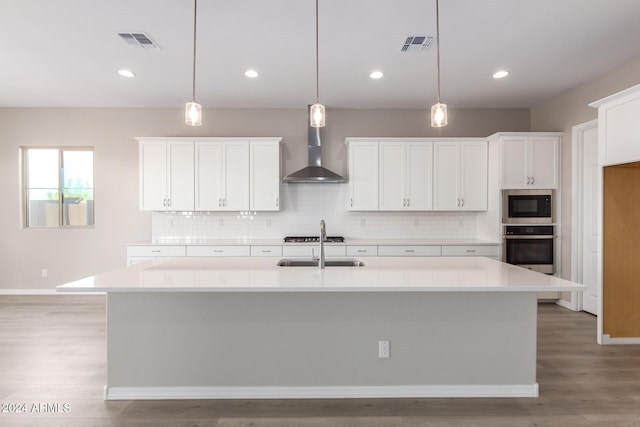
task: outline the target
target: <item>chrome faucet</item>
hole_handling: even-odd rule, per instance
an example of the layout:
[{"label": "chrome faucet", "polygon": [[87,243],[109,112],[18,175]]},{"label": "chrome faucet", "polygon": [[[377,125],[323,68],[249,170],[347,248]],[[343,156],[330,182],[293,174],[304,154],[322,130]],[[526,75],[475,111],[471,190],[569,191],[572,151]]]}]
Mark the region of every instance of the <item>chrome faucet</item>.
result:
[{"label": "chrome faucet", "polygon": [[320,224],[320,234],[319,238],[320,248],[318,267],[321,269],[325,269],[325,252],[324,243],[326,239],[326,230],[325,221],[321,219]]}]

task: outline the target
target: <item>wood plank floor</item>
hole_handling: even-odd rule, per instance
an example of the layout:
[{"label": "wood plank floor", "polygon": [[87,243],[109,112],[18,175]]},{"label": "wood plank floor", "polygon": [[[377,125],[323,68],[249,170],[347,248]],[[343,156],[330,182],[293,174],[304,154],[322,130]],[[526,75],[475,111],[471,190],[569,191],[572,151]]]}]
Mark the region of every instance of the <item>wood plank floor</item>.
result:
[{"label": "wood plank floor", "polygon": [[539,398],[496,399],[374,399],[334,400],[128,401],[106,402],[101,398],[105,381],[105,298],[100,296],[0,296],[0,403],[5,411],[12,404],[26,404],[27,413],[0,412],[0,426],[210,426],[225,427],[412,426],[640,426],[640,346],[599,346],[595,343],[596,317],[583,313],[575,313],[552,304],[539,305],[538,366]]}]

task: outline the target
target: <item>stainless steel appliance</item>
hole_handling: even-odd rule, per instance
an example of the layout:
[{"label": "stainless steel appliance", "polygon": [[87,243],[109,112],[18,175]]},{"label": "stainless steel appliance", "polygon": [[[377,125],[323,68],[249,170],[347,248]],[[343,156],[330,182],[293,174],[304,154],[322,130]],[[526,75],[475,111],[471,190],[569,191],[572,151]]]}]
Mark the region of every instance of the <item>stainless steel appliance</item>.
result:
[{"label": "stainless steel appliance", "polygon": [[544,226],[532,225],[530,226],[504,226],[504,232],[503,261],[546,274],[555,274],[554,249],[555,243],[554,226]]},{"label": "stainless steel appliance", "polygon": [[555,207],[554,194],[554,190],[503,190],[503,223],[508,224],[550,224],[554,222],[554,211]]}]

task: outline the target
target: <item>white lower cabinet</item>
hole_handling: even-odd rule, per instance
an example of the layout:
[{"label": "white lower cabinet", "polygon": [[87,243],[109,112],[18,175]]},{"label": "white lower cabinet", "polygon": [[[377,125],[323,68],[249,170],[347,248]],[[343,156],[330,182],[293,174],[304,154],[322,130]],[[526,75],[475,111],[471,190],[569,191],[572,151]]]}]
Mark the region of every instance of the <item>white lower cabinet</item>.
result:
[{"label": "white lower cabinet", "polygon": [[215,256],[250,256],[250,246],[242,246],[230,245],[220,246],[199,245],[195,246],[187,246],[186,256],[192,257]]},{"label": "white lower cabinet", "polygon": [[466,246],[458,245],[442,245],[442,256],[472,256],[495,257],[499,257],[499,246],[493,245],[494,246],[484,245],[470,245]]},{"label": "white lower cabinet", "polygon": [[282,246],[276,245],[278,246],[264,246],[260,245],[258,246],[251,246],[250,255],[253,256],[282,256]]},{"label": "white lower cabinet", "polygon": [[392,245],[378,246],[378,256],[402,256],[406,257],[417,256],[441,256],[441,245]]},{"label": "white lower cabinet", "polygon": [[127,265],[131,265],[161,257],[184,257],[186,254],[186,246],[182,245],[131,245],[127,247]]},{"label": "white lower cabinet", "polygon": [[378,246],[372,245],[362,245],[358,246],[347,246],[347,256],[353,257],[362,256],[378,256]]}]

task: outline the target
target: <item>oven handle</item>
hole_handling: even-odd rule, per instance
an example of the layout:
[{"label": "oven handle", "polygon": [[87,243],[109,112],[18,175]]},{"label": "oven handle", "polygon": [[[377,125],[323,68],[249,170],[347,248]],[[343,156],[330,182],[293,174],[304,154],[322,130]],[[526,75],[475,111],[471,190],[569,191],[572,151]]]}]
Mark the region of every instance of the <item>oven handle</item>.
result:
[{"label": "oven handle", "polygon": [[530,236],[520,235],[515,236],[513,235],[504,235],[503,238],[508,240],[513,239],[552,239],[556,236],[544,235],[528,235]]}]

